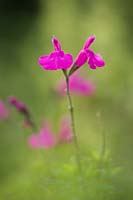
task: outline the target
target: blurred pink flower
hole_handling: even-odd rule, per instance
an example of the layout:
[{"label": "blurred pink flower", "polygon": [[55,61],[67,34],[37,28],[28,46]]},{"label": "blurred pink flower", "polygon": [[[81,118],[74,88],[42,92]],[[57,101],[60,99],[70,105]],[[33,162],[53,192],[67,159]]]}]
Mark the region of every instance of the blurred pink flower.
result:
[{"label": "blurred pink flower", "polygon": [[73,138],[72,132],[70,126],[70,120],[67,118],[63,118],[61,122],[61,126],[60,131],[58,137],[58,142],[61,143],[67,143],[72,142]]},{"label": "blurred pink flower", "polygon": [[9,117],[9,113],[7,108],[2,100],[0,98],[0,120],[3,120],[8,118]]},{"label": "blurred pink flower", "polygon": [[50,126],[48,122],[45,122],[43,125],[43,126],[40,132],[41,144],[43,146],[46,148],[50,148],[56,145],[56,140],[51,130]]},{"label": "blurred pink flower", "polygon": [[56,140],[50,128],[50,124],[49,126],[48,122],[44,122],[42,127],[39,133],[40,134],[33,134],[33,135],[29,137],[28,141],[29,145],[33,148],[45,148],[47,149],[52,147],[56,145]]},{"label": "blurred pink flower", "polygon": [[56,137],[51,130],[51,128],[48,122],[43,123],[43,125],[39,133],[40,134],[35,134],[31,135],[28,139],[28,142],[31,147],[35,149],[36,148],[41,148],[48,149],[54,147],[59,144],[62,143],[67,143],[72,141],[72,136],[70,128],[70,124],[68,120],[69,119],[63,118],[61,122],[61,126],[59,134]]},{"label": "blurred pink flower", "polygon": [[40,139],[40,135],[38,134],[39,135],[35,134],[33,134],[29,137],[28,142],[31,147],[35,149],[36,148],[40,148],[41,146]]},{"label": "blurred pink flower", "polygon": [[75,61],[75,68],[78,68],[85,64],[86,62],[87,61],[90,66],[91,69],[96,69],[96,67],[103,67],[105,64],[104,60],[103,60],[101,55],[100,54],[96,54],[91,50],[89,50],[89,48],[93,43],[96,39],[96,37],[94,36],[90,36],[86,41],[82,49],[79,53]]},{"label": "blurred pink flower", "polygon": [[43,69],[48,70],[54,70],[63,69],[67,69],[71,66],[73,62],[73,58],[71,54],[65,54],[64,51],[62,51],[60,42],[59,41],[57,38],[53,37],[52,40],[52,41],[55,51],[50,53],[50,55],[46,55],[39,57],[38,63],[40,64]]},{"label": "blurred pink flower", "polygon": [[[95,91],[95,86],[93,82],[88,79],[86,79],[82,76],[80,71],[77,71],[73,73],[69,78],[69,84],[70,92],[74,94],[85,96],[89,96],[92,95]],[[66,93],[66,84],[65,80],[60,80],[58,84],[56,90],[60,95],[64,96]]]}]

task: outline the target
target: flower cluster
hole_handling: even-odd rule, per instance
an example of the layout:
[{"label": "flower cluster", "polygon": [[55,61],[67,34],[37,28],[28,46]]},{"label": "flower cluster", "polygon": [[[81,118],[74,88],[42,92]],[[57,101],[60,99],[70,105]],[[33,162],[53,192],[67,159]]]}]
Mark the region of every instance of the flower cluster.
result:
[{"label": "flower cluster", "polygon": [[61,47],[61,45],[58,39],[54,37],[53,36],[52,41],[54,48],[55,51],[51,52],[50,55],[45,55],[40,57],[38,62],[44,70],[56,70],[61,69],[66,70],[71,67],[71,74],[76,70],[87,62],[91,69],[95,69],[98,67],[102,67],[106,64],[105,63],[100,54],[95,54],[94,51],[90,50],[90,46],[92,45],[96,38],[95,36],[90,36],[86,41],[83,47],[76,58],[76,59],[73,63],[73,56],[70,54],[65,54]]},{"label": "flower cluster", "polygon": [[[105,63],[100,54],[95,54],[90,48],[96,39],[96,36],[90,36],[86,41],[83,47],[80,51],[75,60],[73,59],[73,55],[69,53],[65,53],[62,49],[61,45],[59,41],[56,37],[53,37],[52,40],[54,51],[48,55],[44,55],[40,57],[38,62],[44,70],[57,70],[62,69],[66,79],[65,81],[63,80],[59,81],[56,90],[60,95],[65,96],[67,91],[70,107],[71,123],[74,127],[73,114],[73,107],[71,98],[70,93],[87,96],[89,96],[93,94],[95,90],[95,84],[88,79],[87,79],[82,76],[79,71],[75,71],[82,66],[87,62],[91,69],[95,69],[98,67],[104,67]],[[43,149],[51,148],[61,143],[68,143],[72,141],[76,137],[74,131],[70,127],[70,121],[64,117],[61,121],[61,125],[60,130],[56,137],[51,130],[50,124],[46,121],[44,122],[40,131],[38,134],[34,134],[29,137],[28,140],[29,145],[33,148],[45,148]],[[31,116],[29,110],[25,104],[20,101],[15,97],[12,96],[8,98],[9,104],[13,106],[19,113],[23,115],[24,119],[24,126],[31,127],[34,131],[35,125],[31,119]],[[1,99],[0,102],[0,119],[4,119],[8,117],[9,114],[7,109]],[[68,72],[68,68],[70,71]],[[73,136],[72,134],[73,131]]]}]

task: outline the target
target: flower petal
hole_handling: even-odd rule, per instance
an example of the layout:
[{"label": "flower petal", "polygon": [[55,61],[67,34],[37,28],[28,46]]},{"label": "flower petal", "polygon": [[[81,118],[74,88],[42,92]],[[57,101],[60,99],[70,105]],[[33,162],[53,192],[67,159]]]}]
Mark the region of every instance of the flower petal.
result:
[{"label": "flower petal", "polygon": [[53,70],[64,69],[68,69],[71,65],[73,61],[73,58],[71,54],[64,54],[64,52],[62,51],[58,52],[52,52],[50,55],[46,56],[42,56],[40,57],[38,62],[41,66],[43,69],[48,70]]},{"label": "flower petal", "polygon": [[75,66],[78,67],[82,66],[83,65],[84,65],[87,60],[87,55],[85,51],[83,50],[81,50],[76,58],[75,62]]},{"label": "flower petal", "polygon": [[61,45],[59,41],[55,36],[54,38],[53,36],[52,41],[55,51],[61,51]]},{"label": "flower petal", "polygon": [[42,147],[46,148],[50,148],[56,145],[56,140],[52,132],[49,124],[47,123],[49,122],[45,122],[43,125],[43,126],[40,132],[40,138]]},{"label": "flower petal", "polygon": [[99,54],[95,54],[94,57],[94,61],[97,66],[100,67],[104,66],[105,64],[104,60],[103,60],[101,55]]},{"label": "flower petal", "polygon": [[92,58],[89,58],[88,61],[88,63],[91,69],[96,69],[96,67],[95,63],[94,63]]},{"label": "flower petal", "polygon": [[31,147],[37,149],[35,148],[40,148],[41,147],[39,135],[34,134],[30,136],[28,140],[28,143]]},{"label": "flower petal", "polygon": [[64,58],[60,58],[60,61],[61,69],[67,69],[72,65],[73,61],[73,56],[70,54],[64,54]]},{"label": "flower petal", "polygon": [[45,55],[47,56],[40,56],[38,61],[38,65],[39,63],[42,67],[47,61],[48,63],[49,57],[49,55]]},{"label": "flower petal", "polygon": [[90,36],[86,41],[83,47],[83,49],[88,49],[93,43],[96,39],[96,37],[94,36]]},{"label": "flower petal", "polygon": [[87,52],[88,58],[88,64],[89,64],[91,69],[96,69],[96,67],[103,67],[105,64],[104,60],[103,60],[101,55],[99,54],[95,54],[92,50],[88,50]]}]

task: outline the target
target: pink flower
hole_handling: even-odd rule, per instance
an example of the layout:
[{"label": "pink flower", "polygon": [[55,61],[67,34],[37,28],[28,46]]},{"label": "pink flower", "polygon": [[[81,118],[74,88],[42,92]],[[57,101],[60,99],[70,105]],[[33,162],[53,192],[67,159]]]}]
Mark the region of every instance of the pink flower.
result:
[{"label": "pink flower", "polygon": [[7,119],[9,117],[9,113],[6,106],[5,105],[1,99],[0,100],[0,120]]},{"label": "pink flower", "polygon": [[56,140],[52,132],[49,124],[47,123],[49,122],[45,122],[43,125],[43,126],[40,132],[40,137],[41,141],[40,141],[42,146],[46,148],[50,148],[54,146],[55,146],[56,142]]},{"label": "pink flower", "polygon": [[58,142],[61,143],[72,142],[73,138],[72,132],[70,126],[70,122],[68,118],[63,118],[61,122],[61,126],[58,138]]},{"label": "pink flower", "polygon": [[54,70],[63,69],[67,69],[71,66],[73,62],[73,58],[71,54],[65,54],[64,51],[62,51],[60,42],[59,41],[57,38],[53,37],[52,40],[52,41],[55,51],[50,53],[50,55],[45,55],[40,57],[38,62],[41,66],[43,69],[48,70]]},{"label": "pink flower", "polygon": [[[69,84],[70,92],[74,94],[85,96],[89,96],[93,94],[95,90],[95,85],[90,80],[86,79],[82,76],[81,76],[79,71],[78,71],[74,73],[69,77]],[[58,84],[56,89],[59,94],[63,96],[66,94],[66,82],[63,80],[61,80]]]},{"label": "pink flower", "polygon": [[33,135],[29,137],[28,142],[31,147],[35,149],[36,148],[40,148],[41,146],[40,140],[40,136],[36,134],[33,134]]},{"label": "pink flower", "polygon": [[67,143],[72,141],[72,136],[70,128],[70,124],[66,118],[63,118],[61,122],[61,126],[59,134],[56,137],[51,130],[50,126],[48,122],[43,123],[43,125],[39,133],[38,134],[34,134],[29,137],[28,141],[29,145],[33,148],[41,148],[48,149],[54,147],[60,143]]},{"label": "pink flower", "polygon": [[100,54],[96,54],[91,50],[89,50],[90,46],[92,45],[96,38],[95,36],[90,36],[85,43],[82,50],[79,53],[75,61],[75,65],[77,68],[80,67],[86,63],[86,60],[90,66],[91,69],[96,69],[98,67],[103,67],[105,64],[104,60],[103,60],[101,55]]},{"label": "pink flower", "polygon": [[30,136],[28,141],[29,145],[33,148],[45,148],[47,149],[52,147],[56,145],[56,140],[52,132],[48,123],[49,122],[44,122],[39,134],[34,134],[31,136]]}]

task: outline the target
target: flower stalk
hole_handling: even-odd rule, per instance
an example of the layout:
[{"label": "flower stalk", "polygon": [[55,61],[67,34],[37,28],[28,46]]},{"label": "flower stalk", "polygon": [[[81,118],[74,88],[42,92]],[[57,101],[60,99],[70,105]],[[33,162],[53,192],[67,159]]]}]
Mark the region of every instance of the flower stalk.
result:
[{"label": "flower stalk", "polygon": [[80,157],[80,151],[78,142],[77,137],[75,126],[75,121],[74,112],[74,108],[71,95],[70,93],[69,84],[69,75],[68,75],[66,70],[63,70],[64,75],[65,75],[67,95],[68,99],[68,108],[70,113],[71,121],[71,125],[73,137],[74,144],[75,150],[75,155],[76,161],[80,174],[82,174],[81,160]]}]

